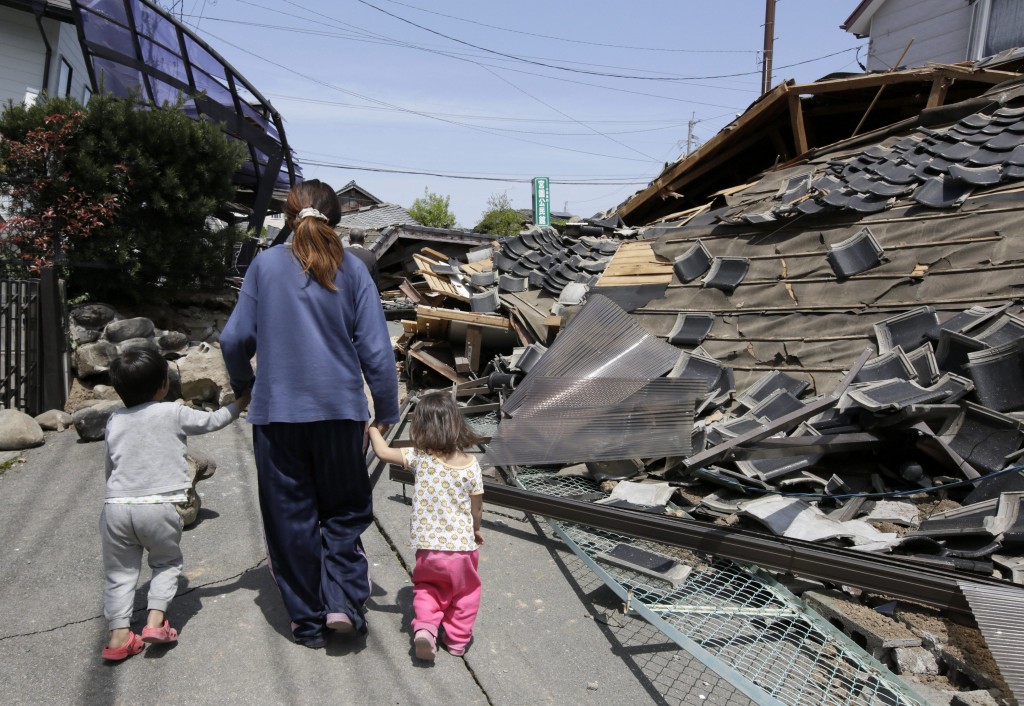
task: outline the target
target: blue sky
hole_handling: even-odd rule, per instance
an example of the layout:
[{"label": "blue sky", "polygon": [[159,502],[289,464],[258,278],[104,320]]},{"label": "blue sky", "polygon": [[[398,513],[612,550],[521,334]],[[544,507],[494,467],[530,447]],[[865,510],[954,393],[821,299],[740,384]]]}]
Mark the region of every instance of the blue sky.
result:
[{"label": "blue sky", "polygon": [[[695,141],[705,142],[759,96],[765,1],[761,0],[720,0],[716,2],[576,0],[520,0],[514,3],[456,0],[162,0],[239,71],[278,109],[307,178],[320,178],[337,188],[353,179],[380,199],[408,207],[426,189],[448,197],[461,227],[475,226],[492,194],[506,193],[516,208],[531,206],[531,177],[551,177],[552,209],[587,216],[612,208],[643,187],[685,151],[690,120]],[[773,84],[791,78],[806,83],[833,72],[860,72],[867,44],[838,28],[858,3],[778,0],[776,14]]]}]

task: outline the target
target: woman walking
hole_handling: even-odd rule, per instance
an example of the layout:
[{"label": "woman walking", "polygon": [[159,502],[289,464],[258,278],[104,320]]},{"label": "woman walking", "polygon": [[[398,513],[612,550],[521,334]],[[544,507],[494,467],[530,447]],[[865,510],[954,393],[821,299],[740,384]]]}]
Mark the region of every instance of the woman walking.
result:
[{"label": "woman walking", "polygon": [[[373,425],[383,433],[398,420],[397,379],[392,348],[377,290],[364,264],[346,255],[334,230],[341,213],[333,188],[312,179],[291,188],[284,211],[294,234],[291,242],[260,253],[247,270],[238,302],[220,338],[226,366],[236,395],[253,385],[249,412],[259,484],[259,498],[271,569],[291,619],[294,641],[312,647],[323,647],[328,629],[343,633],[365,633],[364,604],[370,593],[367,561],[359,537],[372,521],[371,490],[363,453],[366,424],[370,418],[363,381],[370,387],[376,417]],[[251,359],[258,354],[258,373],[254,376]]]}]

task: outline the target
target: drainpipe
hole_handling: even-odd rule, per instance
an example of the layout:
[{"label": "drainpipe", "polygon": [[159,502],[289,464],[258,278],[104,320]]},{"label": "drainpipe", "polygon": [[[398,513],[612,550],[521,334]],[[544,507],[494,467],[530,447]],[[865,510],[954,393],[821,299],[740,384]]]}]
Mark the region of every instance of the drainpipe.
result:
[{"label": "drainpipe", "polygon": [[32,4],[37,24],[39,28],[42,39],[46,48],[45,64],[41,89],[41,93],[45,94],[48,93],[49,76],[52,58],[52,49],[42,23],[45,8],[46,4],[45,0],[34,0]]}]

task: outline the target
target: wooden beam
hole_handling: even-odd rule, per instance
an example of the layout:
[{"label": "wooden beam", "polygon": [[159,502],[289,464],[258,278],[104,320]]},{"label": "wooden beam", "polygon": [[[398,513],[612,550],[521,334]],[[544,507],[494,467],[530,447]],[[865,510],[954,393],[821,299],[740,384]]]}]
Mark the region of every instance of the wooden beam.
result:
[{"label": "wooden beam", "polygon": [[795,93],[790,93],[788,97],[791,127],[793,132],[793,137],[797,155],[802,154],[809,150],[805,127],[801,100],[799,95]]},{"label": "wooden beam", "polygon": [[468,366],[471,371],[475,372],[479,370],[483,330],[479,325],[469,324],[466,331],[465,352],[465,357],[468,362]]},{"label": "wooden beam", "polygon": [[953,80],[946,76],[942,76],[933,80],[931,90],[926,104],[926,108],[934,108],[944,104],[949,88],[952,84]]},{"label": "wooden beam", "polygon": [[416,307],[417,316],[421,316],[454,321],[460,321],[478,325],[507,330],[510,326],[508,319],[497,315],[468,312],[458,310],[420,306]]},{"label": "wooden beam", "polygon": [[677,179],[724,145],[733,141],[735,134],[742,131],[754,121],[773,110],[777,110],[795,83],[791,80],[777,86],[763,96],[749,109],[732,124],[729,131],[720,131],[697,150],[667,169],[646,188],[623,205],[617,212],[621,217],[625,218],[644,206]]},{"label": "wooden beam", "polygon": [[429,353],[421,349],[414,349],[409,351],[409,355],[423,363],[436,372],[457,383],[463,383],[468,382],[468,378],[461,375],[448,364]]}]

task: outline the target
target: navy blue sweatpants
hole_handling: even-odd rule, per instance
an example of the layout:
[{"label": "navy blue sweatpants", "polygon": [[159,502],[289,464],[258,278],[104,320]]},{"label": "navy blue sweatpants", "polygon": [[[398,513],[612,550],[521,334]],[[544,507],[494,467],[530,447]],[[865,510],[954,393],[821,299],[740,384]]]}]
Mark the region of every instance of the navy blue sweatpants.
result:
[{"label": "navy blue sweatpants", "polygon": [[365,633],[364,606],[370,591],[367,560],[359,537],[372,521],[371,488],[362,449],[365,423],[345,419],[304,423],[275,423],[253,426],[254,455],[258,473],[259,497],[271,569],[292,622],[295,640],[304,643],[320,641],[325,635],[327,613],[347,613],[357,630]]}]

